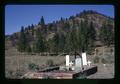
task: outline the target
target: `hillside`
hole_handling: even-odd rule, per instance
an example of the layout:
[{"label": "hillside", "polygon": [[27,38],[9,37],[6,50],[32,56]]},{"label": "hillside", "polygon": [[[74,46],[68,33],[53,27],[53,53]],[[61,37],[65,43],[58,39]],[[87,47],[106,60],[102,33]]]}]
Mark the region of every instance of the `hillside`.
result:
[{"label": "hillside", "polygon": [[[44,27],[42,27],[39,21],[37,25],[32,25],[34,24],[29,25],[26,27],[24,27],[25,31],[27,35],[27,38],[29,38],[29,42],[32,42],[34,40],[36,31],[38,30],[36,29],[40,29],[41,34],[42,32],[43,37],[47,39],[48,40],[50,38],[54,37],[55,33],[58,33],[59,35],[63,34],[66,35],[68,31],[69,33],[75,23],[76,25],[81,23],[81,21],[83,21],[87,20],[89,25],[91,21],[92,22],[94,27],[95,27],[96,33],[97,31],[96,40],[99,40],[99,34],[100,28],[101,28],[103,24],[108,23],[109,23],[112,28],[113,32],[114,30],[114,19],[105,15],[99,13],[95,11],[89,10],[88,11],[84,11],[80,13],[73,16],[71,16],[68,18],[62,18],[61,16],[61,20],[57,21],[53,21],[53,23],[49,23],[44,25]],[[16,32],[11,35],[10,36],[13,42],[14,40],[16,44],[20,33],[21,32]]]}]

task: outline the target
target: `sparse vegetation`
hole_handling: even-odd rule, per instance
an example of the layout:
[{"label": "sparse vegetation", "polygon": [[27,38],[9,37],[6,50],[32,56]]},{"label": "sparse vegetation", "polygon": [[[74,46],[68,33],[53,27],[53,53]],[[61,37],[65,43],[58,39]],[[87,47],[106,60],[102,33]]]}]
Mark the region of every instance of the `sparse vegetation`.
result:
[{"label": "sparse vegetation", "polygon": [[112,29],[113,29],[113,25],[112,25],[109,23],[104,23],[101,29],[100,30],[100,36],[99,34],[100,39],[104,44],[105,45],[109,46],[114,43],[114,33]]},{"label": "sparse vegetation", "polygon": [[101,59],[99,57],[95,57],[94,59],[94,63],[99,63],[99,59]]},{"label": "sparse vegetation", "polygon": [[[22,52],[32,52],[30,51],[37,53],[42,53],[46,52],[55,54],[62,53],[66,53],[86,51],[89,53],[91,53],[90,50],[92,50],[96,47],[95,46],[94,42],[96,41],[96,37],[99,37],[100,41],[105,45],[110,45],[114,43],[113,39],[114,39],[113,25],[112,25],[111,21],[107,19],[108,20],[103,21],[101,25],[103,26],[98,30],[98,29],[96,29],[95,25],[99,25],[93,22],[93,20],[89,20],[88,16],[86,15],[90,14],[99,13],[92,11],[83,11],[83,13],[81,13],[80,17],[84,17],[84,20],[78,21],[80,20],[75,21],[76,17],[75,17],[71,19],[66,21],[65,19],[61,17],[61,20],[58,22],[54,22],[50,24],[45,24],[45,21],[43,15],[41,18],[37,26],[38,26],[35,31],[33,23],[31,26],[25,27],[22,26],[21,29],[20,35],[17,40],[18,40],[18,50]],[[31,42],[33,46],[34,47],[29,46]],[[54,36],[50,37],[48,36],[52,34]],[[36,36],[33,36],[33,32],[34,34]],[[79,16],[79,14],[76,15]],[[15,34],[16,36],[18,35],[16,34]]]},{"label": "sparse vegetation", "polygon": [[39,66],[33,63],[30,63],[28,66],[29,70],[35,70],[33,71],[38,70],[39,70]]},{"label": "sparse vegetation", "polygon": [[46,65],[49,66],[53,66],[54,64],[52,59],[48,59],[46,62]]},{"label": "sparse vegetation", "polygon": [[11,79],[18,78],[18,79],[22,77],[20,76],[23,76],[25,72],[24,70],[20,69],[16,69],[15,71],[11,70],[6,71],[6,76],[4,77]]},{"label": "sparse vegetation", "polygon": [[104,64],[108,63],[107,62],[107,60],[103,58],[102,57],[101,62]]}]

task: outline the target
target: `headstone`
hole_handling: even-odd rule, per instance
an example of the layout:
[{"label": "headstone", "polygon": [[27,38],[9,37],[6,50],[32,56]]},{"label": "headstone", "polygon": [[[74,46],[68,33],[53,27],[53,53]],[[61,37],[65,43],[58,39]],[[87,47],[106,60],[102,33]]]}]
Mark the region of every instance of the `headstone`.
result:
[{"label": "headstone", "polygon": [[69,55],[66,55],[66,66],[69,66]]},{"label": "headstone", "polygon": [[82,55],[83,65],[87,65],[87,62],[86,53],[82,53]]},{"label": "headstone", "polygon": [[82,67],[82,59],[80,58],[76,58],[75,61],[75,66],[78,67]]},{"label": "headstone", "polygon": [[75,71],[80,71],[82,68],[82,59],[80,58],[76,58],[75,61]]}]

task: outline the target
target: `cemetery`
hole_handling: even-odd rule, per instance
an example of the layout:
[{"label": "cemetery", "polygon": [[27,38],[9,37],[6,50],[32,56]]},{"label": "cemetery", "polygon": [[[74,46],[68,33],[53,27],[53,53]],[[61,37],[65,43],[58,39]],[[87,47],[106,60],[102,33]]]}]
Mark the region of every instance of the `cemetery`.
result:
[{"label": "cemetery", "polygon": [[65,58],[65,64],[60,66],[50,67],[40,71],[36,72],[29,72],[22,76],[22,78],[28,78],[43,79],[47,78],[54,79],[76,79],[82,77],[84,75],[85,77],[95,73],[97,72],[97,66],[91,65],[91,61],[87,60],[87,57],[85,52],[80,55],[78,54],[75,54],[74,58],[75,56],[74,60],[72,60],[70,59],[70,55],[66,55]]}]

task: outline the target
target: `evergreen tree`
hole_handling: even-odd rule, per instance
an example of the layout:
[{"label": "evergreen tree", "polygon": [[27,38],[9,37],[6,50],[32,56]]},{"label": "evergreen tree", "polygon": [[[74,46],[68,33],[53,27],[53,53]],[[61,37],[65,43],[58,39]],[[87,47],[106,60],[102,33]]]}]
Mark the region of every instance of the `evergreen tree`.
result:
[{"label": "evergreen tree", "polygon": [[44,17],[42,15],[41,20],[41,25],[45,25]]},{"label": "evergreen tree", "polygon": [[42,15],[41,19],[40,24],[42,28],[43,34],[46,34],[47,32],[47,28],[45,24],[44,17]]},{"label": "evergreen tree", "polygon": [[18,51],[23,52],[24,52],[26,48],[27,42],[26,36],[24,32],[24,27],[22,25],[20,35],[18,41]]},{"label": "evergreen tree", "polygon": [[92,23],[91,21],[88,33],[88,37],[89,35],[91,39],[94,40],[95,40],[96,36],[96,31],[93,25],[93,21]]},{"label": "evergreen tree", "polygon": [[59,41],[59,37],[58,33],[56,33],[53,38],[53,53],[54,51],[57,55],[58,53],[58,49]]},{"label": "evergreen tree", "polygon": [[26,48],[26,52],[31,53],[32,51],[31,46],[28,44]]},{"label": "evergreen tree", "polygon": [[60,20],[63,25],[64,22],[64,18],[61,17],[61,20]]},{"label": "evergreen tree", "polygon": [[78,24],[79,27],[77,33],[78,45],[78,51],[80,51],[81,53],[82,49],[82,40],[81,33],[82,35],[81,28],[82,21],[81,24]]},{"label": "evergreen tree", "polygon": [[39,22],[38,21],[38,25],[45,25],[44,17],[42,16]]},{"label": "evergreen tree", "polygon": [[78,42],[76,30],[75,26],[74,25],[70,32],[66,35],[65,43],[64,47],[65,45],[64,51],[68,53],[71,53],[72,51],[72,53],[77,51],[78,49]]},{"label": "evergreen tree", "polygon": [[43,52],[45,52],[45,48],[47,48],[45,46],[43,37],[39,29],[36,31],[36,42],[34,44],[34,48],[35,50],[34,51],[38,53]]},{"label": "evergreen tree", "polygon": [[78,42],[76,30],[77,30],[75,26],[75,25],[74,23],[70,36],[71,45],[69,46],[72,46],[72,51],[76,52],[78,48]]},{"label": "evergreen tree", "polygon": [[60,37],[59,35],[59,41],[58,48],[59,52],[63,52],[64,50],[65,41],[65,37],[62,33]]},{"label": "evergreen tree", "polygon": [[88,29],[88,23],[86,19],[85,22],[82,22],[81,20],[81,25],[80,34],[81,32],[80,38],[82,51],[86,51],[88,46],[88,37],[87,39],[88,35],[87,37],[88,33],[87,35]]},{"label": "evergreen tree", "polygon": [[32,36],[34,36],[34,25],[32,23],[31,28],[32,32]]},{"label": "evergreen tree", "polygon": [[27,28],[28,28],[29,31],[31,28],[31,26],[29,24]]},{"label": "evergreen tree", "polygon": [[100,30],[100,36],[99,34],[100,39],[104,44],[105,45],[109,46],[109,45],[113,43],[114,39],[114,32],[112,30],[112,26],[106,23],[104,24],[103,25]]},{"label": "evergreen tree", "polygon": [[66,53],[70,53],[71,50],[72,52],[72,48],[71,44],[72,44],[71,40],[70,36],[71,38],[70,33],[69,31],[66,35],[65,44],[64,50]]},{"label": "evergreen tree", "polygon": [[50,38],[47,42],[47,48],[49,53],[53,53],[54,49],[54,45],[53,38]]},{"label": "evergreen tree", "polygon": [[89,44],[88,42],[89,48],[90,48],[94,46],[94,42],[96,38],[96,31],[94,27],[92,22],[90,22],[90,25],[88,29],[88,40]]}]

